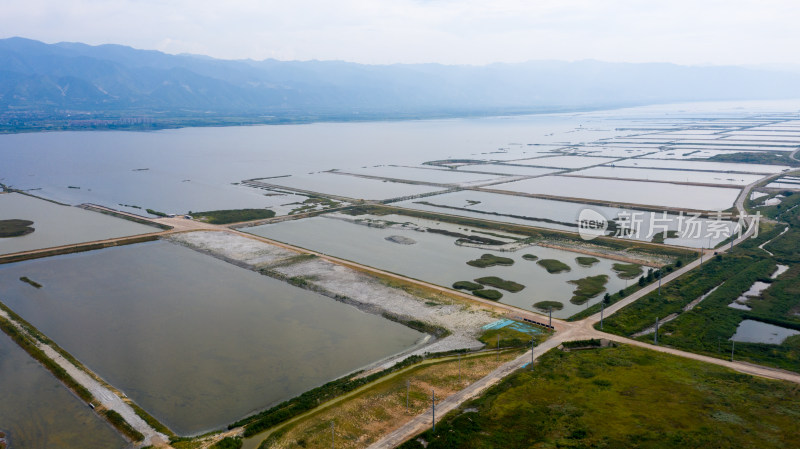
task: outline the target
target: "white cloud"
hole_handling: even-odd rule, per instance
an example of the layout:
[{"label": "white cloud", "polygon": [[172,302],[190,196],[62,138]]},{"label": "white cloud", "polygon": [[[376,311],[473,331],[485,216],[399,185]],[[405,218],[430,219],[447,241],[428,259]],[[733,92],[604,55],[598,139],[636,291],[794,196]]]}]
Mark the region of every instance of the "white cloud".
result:
[{"label": "white cloud", "polygon": [[335,2],[312,0],[283,1],[219,0],[29,0],[3,5],[0,28],[5,37],[16,35],[50,42],[79,41],[93,44],[116,43],[177,53],[190,52],[224,58],[337,59],[368,63],[425,62],[477,64],[545,59],[575,60],[588,58],[612,61],[665,61],[689,64],[713,63],[717,64],[800,63],[794,50],[800,43],[800,10],[793,1],[765,0],[677,0],[662,2],[639,0],[498,0],[494,1],[454,0],[342,0]]}]

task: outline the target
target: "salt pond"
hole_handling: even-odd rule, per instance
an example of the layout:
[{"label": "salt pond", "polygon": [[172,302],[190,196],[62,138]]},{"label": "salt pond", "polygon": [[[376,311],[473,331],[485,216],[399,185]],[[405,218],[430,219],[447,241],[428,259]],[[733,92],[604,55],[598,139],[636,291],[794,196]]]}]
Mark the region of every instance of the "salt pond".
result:
[{"label": "salt pond", "polygon": [[[553,315],[566,318],[588,306],[569,303],[576,286],[566,282],[604,273],[610,277],[606,288],[614,293],[630,282],[618,278],[611,268],[615,261],[604,259],[591,267],[582,267],[575,262],[575,257],[582,254],[536,246],[500,253],[485,249],[456,245],[454,237],[397,227],[375,228],[322,216],[297,221],[247,228],[247,232],[281,241],[451,288],[454,282],[488,276],[496,276],[528,286],[518,293],[503,292],[501,302],[534,311],[533,304],[540,301],[553,300],[562,302],[565,308]],[[483,268],[468,266],[466,262],[489,252],[514,259],[514,265]],[[572,267],[570,272],[551,274],[534,262],[522,259],[522,254],[535,254],[541,259],[557,259]],[[407,222],[439,229],[463,232],[470,232],[453,225],[397,215],[379,217],[385,220],[401,223]],[[397,235],[413,239],[417,244],[401,245],[385,239]],[[592,305],[602,299],[602,293],[588,302]]]},{"label": "salt pond", "polygon": [[[413,346],[423,335],[404,326],[324,297],[171,243],[161,241],[12,264],[0,268],[0,296],[8,306],[179,434],[195,434],[225,425],[252,412],[294,396],[334,378]],[[19,280],[24,275],[44,286],[39,290]]]},{"label": "salt pond", "polygon": [[85,242],[147,233],[158,232],[160,229],[107,215],[74,207],[64,206],[18,193],[0,194],[0,220],[13,219],[23,219],[33,221],[34,232],[20,237],[0,238],[0,254],[4,254]]},{"label": "salt pond", "polygon": [[570,175],[639,180],[646,180],[676,182],[744,186],[757,181],[763,177],[762,175],[730,173],[723,173],[681,170],[665,170],[642,168],[607,166],[601,166],[584,169],[570,173]]},{"label": "salt pond", "polygon": [[581,178],[561,176],[546,176],[490,186],[492,189],[535,194],[541,194],[574,198],[582,198],[594,200],[701,210],[724,210],[730,208],[741,190],[735,188],[713,187],[686,185],[678,185],[640,181]]},{"label": "salt pond", "polygon": [[416,195],[444,190],[443,188],[426,185],[411,184],[359,177],[342,174],[323,172],[306,175],[300,175],[262,180],[265,182],[292,189],[297,189],[355,199],[376,200],[385,200],[400,197]]},{"label": "salt pond", "polygon": [[709,162],[671,160],[643,159],[642,158],[623,160],[613,164],[619,167],[638,167],[664,169],[679,169],[708,171],[729,172],[737,172],[767,174],[779,173],[792,168],[788,166],[736,163]]},{"label": "salt pond", "polygon": [[505,178],[503,176],[482,174],[465,172],[447,169],[417,168],[411,167],[389,166],[384,166],[350,169],[342,170],[342,172],[356,174],[386,178],[441,184],[448,184],[464,186],[471,185],[480,184]]},{"label": "salt pond", "polygon": [[127,442],[107,423],[92,412],[85,403],[72,394],[62,384],[11,340],[6,334],[0,332],[0,429],[6,432],[11,448],[61,448],[65,449],[104,448],[121,448],[127,446]]},{"label": "salt pond", "polygon": [[[726,239],[735,226],[732,222],[726,221],[711,225],[716,220],[697,219],[697,231],[688,228],[688,216],[683,217],[683,223],[677,214],[669,214],[665,217],[659,213],[638,211],[609,207],[596,206],[578,203],[508,195],[478,191],[459,191],[425,198],[409,200],[394,204],[402,207],[524,225],[577,232],[578,219],[583,210],[590,209],[599,213],[608,220],[617,220],[627,218],[638,223],[636,227],[639,231],[629,237],[636,240],[651,241],[654,233],[663,231],[662,226],[666,226],[667,230],[681,231],[680,237],[666,239],[665,243],[696,248],[711,247]],[[710,226],[725,230],[719,233],[711,232]]]}]

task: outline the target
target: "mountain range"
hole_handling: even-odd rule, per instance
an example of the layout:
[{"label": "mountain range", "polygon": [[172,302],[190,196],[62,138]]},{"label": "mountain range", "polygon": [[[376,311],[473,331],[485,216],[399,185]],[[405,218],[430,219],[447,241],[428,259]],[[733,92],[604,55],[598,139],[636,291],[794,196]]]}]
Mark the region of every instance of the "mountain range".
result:
[{"label": "mountain range", "polygon": [[64,42],[52,44],[17,37],[0,40],[0,126],[25,128],[26,124],[62,122],[67,119],[146,117],[152,123],[168,122],[170,117],[223,120],[228,119],[254,122],[452,116],[580,110],[687,101],[800,98],[800,72],[729,66],[686,66],[664,63],[612,63],[589,60],[576,62],[538,61],[512,64],[500,63],[483,66],[451,66],[435,64],[368,65],[337,61],[224,60],[194,55],[175,55],[117,45],[91,45]]}]

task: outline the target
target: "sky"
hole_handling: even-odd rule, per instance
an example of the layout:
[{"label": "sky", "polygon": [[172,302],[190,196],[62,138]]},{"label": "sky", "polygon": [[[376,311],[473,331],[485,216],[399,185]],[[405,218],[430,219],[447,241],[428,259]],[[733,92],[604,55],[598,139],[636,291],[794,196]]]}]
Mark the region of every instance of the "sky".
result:
[{"label": "sky", "polygon": [[173,53],[195,53],[224,59],[339,60],[371,64],[409,63],[482,64],[539,60],[575,60],[592,59],[616,62],[668,62],[692,65],[800,64],[800,8],[795,0],[376,0],[29,0],[23,1],[5,0],[0,7],[0,37],[18,36],[49,42],[71,41],[92,44],[114,43]]}]

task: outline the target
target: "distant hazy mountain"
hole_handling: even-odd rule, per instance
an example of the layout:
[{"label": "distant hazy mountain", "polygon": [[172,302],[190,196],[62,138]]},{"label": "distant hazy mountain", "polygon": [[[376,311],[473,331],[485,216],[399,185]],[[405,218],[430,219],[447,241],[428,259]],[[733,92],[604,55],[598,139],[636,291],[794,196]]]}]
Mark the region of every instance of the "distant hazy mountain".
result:
[{"label": "distant hazy mountain", "polygon": [[222,117],[256,117],[273,116],[284,119],[428,116],[569,110],[684,101],[800,98],[800,74],[787,71],[730,67],[690,67],[671,64],[631,64],[590,61],[570,62],[545,61],[481,66],[448,66],[433,64],[366,65],[334,61],[285,62],[281,61],[223,60],[191,55],[173,55],[116,45],[91,46],[78,43],[47,44],[22,38],[0,39],[0,120],[4,126],[38,120],[55,120],[65,117],[154,117],[156,121],[169,116]]}]

